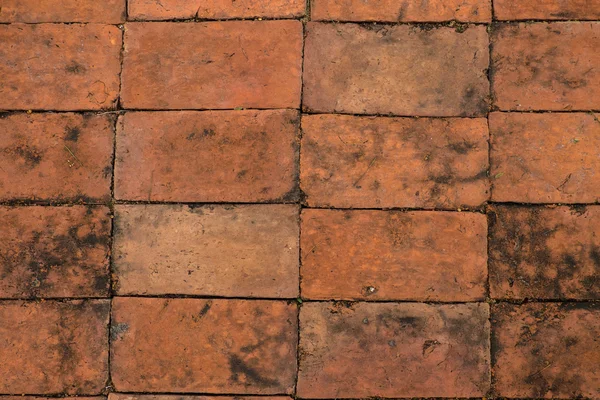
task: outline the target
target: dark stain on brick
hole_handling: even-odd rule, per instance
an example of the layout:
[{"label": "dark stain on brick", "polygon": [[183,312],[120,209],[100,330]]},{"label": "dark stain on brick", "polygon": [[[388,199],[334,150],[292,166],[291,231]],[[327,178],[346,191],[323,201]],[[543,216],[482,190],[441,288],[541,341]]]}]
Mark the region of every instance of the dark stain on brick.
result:
[{"label": "dark stain on brick", "polygon": [[84,74],[87,70],[85,66],[81,64],[74,61],[73,62],[66,66],[65,69],[66,72],[72,74],[80,75]]},{"label": "dark stain on brick", "polygon": [[81,130],[77,127],[66,127],[65,132],[66,133],[65,140],[70,141],[76,142],[78,139],[81,132]]},{"label": "dark stain on brick", "polygon": [[111,340],[114,341],[122,338],[124,333],[126,333],[129,329],[129,325],[126,323],[116,323],[111,325],[110,336],[111,336]]},{"label": "dark stain on brick", "polygon": [[231,354],[229,357],[229,365],[231,373],[231,380],[236,383],[240,383],[240,374],[246,377],[245,385],[248,386],[256,384],[262,387],[272,387],[280,385],[277,380],[264,377],[256,370],[235,354]]}]

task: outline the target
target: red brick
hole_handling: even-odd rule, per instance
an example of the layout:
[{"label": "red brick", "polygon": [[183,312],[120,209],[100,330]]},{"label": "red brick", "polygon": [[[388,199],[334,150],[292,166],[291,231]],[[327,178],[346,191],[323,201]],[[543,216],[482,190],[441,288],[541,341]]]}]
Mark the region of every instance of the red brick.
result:
[{"label": "red brick", "polygon": [[109,209],[105,207],[75,207],[0,207],[0,218],[3,222],[3,239],[0,243],[0,298],[55,297],[99,297],[108,295],[110,279],[109,272],[109,247],[111,226]]},{"label": "red brick", "polygon": [[493,73],[492,84],[495,103],[501,110],[550,110],[555,111],[600,109],[600,71],[597,67],[600,63],[600,54],[597,50],[600,46],[600,24],[575,22],[573,23],[534,23],[500,24],[495,27],[493,33],[492,69]]},{"label": "red brick", "polygon": [[295,305],[284,302],[256,300],[223,300],[136,298],[115,298],[113,302],[111,356],[111,377],[117,391],[197,392],[252,394],[269,394],[292,393],[296,371],[297,310]]},{"label": "red brick", "polygon": [[163,0],[159,2],[155,0],[129,0],[129,17],[136,20],[158,20],[199,18],[200,19],[223,19],[264,17],[269,18],[290,18],[303,16],[305,12],[305,0],[198,0],[194,1],[184,0]]},{"label": "red brick", "polygon": [[365,114],[388,114],[414,116],[479,116],[487,114],[489,87],[486,72],[488,65],[488,38],[485,26],[471,26],[462,33],[447,27],[424,30],[415,26],[402,25],[369,27],[355,24],[338,24],[308,23],[305,51],[303,106],[309,111]]},{"label": "red brick", "polygon": [[407,22],[439,22],[455,20],[466,22],[490,22],[492,17],[491,8],[491,0],[443,0],[421,1],[373,0],[369,1],[361,0],[311,0],[311,12],[313,20],[364,21]]},{"label": "red brick", "polygon": [[488,163],[488,131],[486,119],[427,119],[343,116],[339,115],[311,115],[302,117],[301,187],[307,195],[308,204],[314,206],[355,207],[369,208],[378,207],[456,208],[462,206],[479,206],[489,198]]},{"label": "red brick", "polygon": [[[133,394],[110,393],[107,400],[291,400],[291,397],[287,396],[208,396],[190,395],[186,396],[182,395],[155,395]],[[9,399],[12,400],[20,400],[18,399]],[[32,399],[24,399],[28,400]]]},{"label": "red brick", "polygon": [[487,224],[485,215],[472,213],[373,211],[350,211],[305,209],[302,214],[302,297],[312,299],[452,301],[465,301],[482,300],[485,296],[485,289],[487,277]]},{"label": "red brick", "polygon": [[[57,398],[55,397],[51,397],[31,396],[25,396],[21,395],[17,396],[11,396],[3,395],[1,400],[52,400]],[[79,396],[77,397],[69,396],[68,400],[106,400],[106,397],[102,396],[88,397],[83,397]]]},{"label": "red brick", "polygon": [[105,0],[101,1],[85,0],[3,0],[0,12],[0,22],[20,22],[29,23],[52,22],[89,22],[115,24],[125,21],[125,0]]},{"label": "red brick", "polygon": [[67,25],[61,24],[11,24],[0,26],[0,53],[4,61],[0,65],[0,109],[13,110],[33,109],[38,110],[96,110],[114,107],[119,90],[120,52],[122,43],[122,32],[115,26],[91,24],[84,25],[78,24]]},{"label": "red brick", "polygon": [[115,186],[115,195],[118,199],[129,200],[178,201],[197,202],[259,202],[271,200],[295,201],[297,189],[299,135],[298,128],[298,112],[290,110],[264,111],[249,111],[240,111],[128,113],[119,121],[118,129]]},{"label": "red brick", "polygon": [[2,359],[0,366],[0,393],[73,394],[99,394],[105,386],[108,378],[108,338],[109,300],[78,300],[64,302],[48,301],[39,303],[16,301],[0,301],[0,352]]},{"label": "red brick", "polygon": [[117,206],[114,267],[116,271],[119,294],[182,294],[239,297],[294,298],[298,297],[299,241],[298,207],[294,205],[204,206],[196,207],[173,205],[151,205],[147,206]]},{"label": "red brick", "polygon": [[231,21],[225,22],[191,23],[127,23],[125,39],[125,52],[122,79],[122,101],[126,108],[143,109],[231,109],[240,107],[251,108],[298,108],[300,102],[302,59],[302,24],[298,21]]},{"label": "red brick", "polygon": [[570,399],[583,397],[592,398],[600,398],[600,371],[598,367],[600,360],[600,309],[599,304],[589,303],[533,303],[521,305],[504,304],[496,305],[492,310],[492,340],[494,351],[494,364],[495,390],[499,396],[514,398],[555,398]]},{"label": "red brick", "polygon": [[334,303],[305,303],[301,309],[300,367],[298,383],[298,396],[304,398],[412,397],[482,397],[490,386],[488,304],[432,305],[417,303],[358,303],[348,307]]},{"label": "red brick", "polygon": [[568,20],[572,19],[583,20],[595,20],[600,19],[600,0],[538,0],[534,2],[507,0],[494,0],[494,6],[495,18],[499,20],[530,20],[534,19],[547,20]]},{"label": "red brick", "polygon": [[110,200],[110,184],[112,172],[112,159],[114,132],[114,121],[112,117],[87,114],[26,114],[18,113],[0,118],[0,177],[0,200],[36,200],[97,202]]},{"label": "red brick", "polygon": [[600,146],[600,122],[595,114],[573,113],[543,114],[491,113],[490,118],[492,200],[500,202],[559,203],[580,203],[597,202],[600,198],[600,175],[595,172],[600,166],[597,150]]}]

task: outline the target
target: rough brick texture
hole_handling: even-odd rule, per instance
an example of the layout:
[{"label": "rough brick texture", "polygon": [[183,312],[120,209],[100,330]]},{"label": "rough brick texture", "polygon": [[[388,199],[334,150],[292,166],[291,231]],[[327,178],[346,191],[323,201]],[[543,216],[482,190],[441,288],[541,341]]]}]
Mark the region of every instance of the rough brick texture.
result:
[{"label": "rough brick texture", "polygon": [[1,4],[0,17],[0,22],[20,22],[29,23],[52,22],[89,22],[115,24],[125,21],[125,0],[105,0],[101,1],[89,0],[3,0]]},{"label": "rough brick texture", "polygon": [[492,339],[495,364],[494,372],[496,393],[501,397],[520,398],[553,398],[570,399],[582,397],[593,398],[600,398],[600,372],[597,367],[600,363],[600,307],[593,303],[539,304],[520,305],[502,304],[493,307],[492,323],[493,329]]},{"label": "rough brick texture", "polygon": [[600,19],[600,0],[548,0],[526,1],[502,0],[494,0],[494,9],[496,19],[503,20],[530,20],[534,19],[547,20],[596,20]]},{"label": "rough brick texture", "polygon": [[491,113],[490,118],[492,200],[502,202],[559,203],[580,203],[597,202],[600,198],[600,176],[597,172],[600,167],[600,161],[597,150],[600,146],[600,123],[597,116],[591,113],[524,114],[513,113]]},{"label": "rough brick texture", "polygon": [[120,391],[149,392],[192,392],[258,394],[292,393],[296,373],[297,305],[284,302],[269,301],[128,298],[114,298],[113,302],[111,356],[111,376],[116,389]]},{"label": "rough brick texture", "polygon": [[297,195],[297,187],[299,139],[298,131],[299,119],[297,111],[288,110],[265,111],[239,111],[144,113],[127,113],[118,124],[115,181],[115,198],[124,200],[182,201],[195,202],[241,202],[294,201]]},{"label": "rough brick texture", "polygon": [[[189,396],[181,395],[151,395],[143,394],[139,395],[135,394],[130,394],[110,393],[107,400],[291,400],[291,397],[285,396],[209,396],[187,395]],[[17,399],[8,399],[11,400],[19,400]],[[28,400],[32,399],[24,399]]]},{"label": "rough brick texture", "polygon": [[457,208],[461,206],[479,206],[489,198],[488,163],[488,128],[486,119],[440,119],[384,118],[324,115],[302,116],[301,185],[310,206],[359,207],[384,207]]},{"label": "rough brick texture", "polygon": [[124,107],[138,109],[231,109],[240,107],[253,108],[298,108],[300,102],[302,59],[302,24],[298,21],[231,21],[225,22],[191,23],[128,23],[126,29],[122,84],[122,100]]},{"label": "rough brick texture", "polygon": [[423,300],[434,301],[471,301],[484,299],[487,273],[487,228],[485,215],[472,213],[316,210],[305,210],[302,214],[302,297],[313,299]]},{"label": "rough brick texture", "polygon": [[79,300],[64,302],[48,301],[39,303],[18,301],[0,301],[0,353],[2,357],[0,364],[0,393],[25,393],[48,394],[62,393],[73,394],[99,394],[105,387],[108,377],[108,338],[109,300]]}]

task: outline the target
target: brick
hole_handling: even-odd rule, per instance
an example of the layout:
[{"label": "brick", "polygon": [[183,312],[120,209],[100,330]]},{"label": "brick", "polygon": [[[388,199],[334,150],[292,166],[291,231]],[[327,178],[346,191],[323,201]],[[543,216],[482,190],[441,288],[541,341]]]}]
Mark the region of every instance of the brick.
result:
[{"label": "brick", "polygon": [[279,394],[292,392],[296,373],[297,309],[295,305],[284,302],[257,300],[225,300],[134,298],[117,298],[113,300],[111,356],[111,375],[115,388],[120,391],[194,392],[252,394]]},{"label": "brick", "polygon": [[136,109],[212,109],[255,108],[298,108],[300,103],[303,29],[300,21],[230,21],[228,22],[182,23],[159,22],[155,23],[129,23],[126,28],[121,97],[124,107]]},{"label": "brick", "polygon": [[301,309],[300,366],[298,384],[298,396],[304,398],[412,397],[482,397],[490,387],[488,304],[434,305],[418,303],[357,303],[348,307],[338,303],[304,303]]},{"label": "brick", "polygon": [[18,22],[31,23],[54,22],[91,22],[98,23],[117,24],[125,21],[125,0],[106,0],[102,1],[86,0],[3,0],[0,12],[0,22]]},{"label": "brick", "polygon": [[[17,396],[11,396],[3,395],[1,400],[49,400],[56,399],[56,397],[51,397],[31,396],[25,396],[21,395]],[[77,396],[78,397],[69,396],[69,400],[106,400],[106,397],[102,396],[87,397]]]},{"label": "brick", "polygon": [[78,24],[12,24],[0,26],[0,54],[4,61],[0,66],[0,109],[13,110],[96,110],[114,107],[119,90],[120,52],[122,44],[122,32],[115,26],[91,24],[84,25]]},{"label": "brick", "polygon": [[487,275],[487,223],[484,215],[472,213],[376,211],[350,211],[305,209],[302,214],[302,297],[310,299],[378,300],[458,301],[484,300]]},{"label": "brick", "polygon": [[158,20],[199,18],[200,19],[217,19],[254,18],[260,17],[267,18],[291,18],[303,16],[305,12],[305,0],[239,0],[235,1],[227,0],[198,0],[194,1],[184,0],[162,0],[158,2],[154,0],[129,0],[129,17],[135,20]]},{"label": "brick", "polygon": [[600,308],[598,304],[590,303],[533,303],[518,305],[504,303],[492,307],[492,340],[494,352],[494,364],[495,390],[500,397],[556,398],[569,399],[584,397],[593,398],[600,398],[600,372],[597,367],[600,363]]},{"label": "brick", "polygon": [[596,149],[600,148],[600,124],[597,116],[592,113],[525,114],[511,113],[492,113],[490,115],[492,200],[500,202],[558,203],[590,203],[600,201],[600,176],[594,172],[600,165]]},{"label": "brick", "polygon": [[540,0],[533,2],[516,2],[512,0],[494,0],[494,6],[495,18],[499,20],[531,20],[535,19],[546,20],[569,20],[573,19],[580,20],[595,20],[600,19],[600,0]]},{"label": "brick", "polygon": [[117,131],[117,147],[115,179],[115,197],[124,200],[181,201],[194,202],[241,202],[294,201],[297,196],[298,159],[299,145],[298,113],[292,110],[262,111],[239,111],[127,113],[120,121]]},{"label": "brick", "polygon": [[298,206],[293,205],[205,206],[191,208],[187,206],[172,205],[151,205],[147,206],[117,206],[114,264],[119,294],[180,294],[239,297],[298,298],[299,240]]},{"label": "brick", "polygon": [[493,31],[492,70],[492,88],[496,106],[503,110],[515,110],[519,111],[538,110],[562,111],[598,109],[600,105],[600,71],[596,68],[600,63],[600,52],[595,51],[600,47],[600,24],[574,22],[576,23],[537,23],[497,24]]},{"label": "brick", "polygon": [[[178,395],[152,395],[128,394],[110,393],[108,396],[108,400],[291,400],[291,397],[287,396],[208,396],[190,395],[186,396]],[[18,398],[13,400],[19,400]],[[24,400],[30,400],[29,398]]]},{"label": "brick", "polygon": [[489,86],[486,74],[488,66],[488,39],[485,26],[471,26],[462,33],[448,27],[440,27],[429,30],[407,25],[383,26],[368,26],[353,24],[338,24],[308,23],[305,50],[303,105],[306,111],[363,114],[388,114],[408,116],[478,116],[487,115]]},{"label": "brick", "polygon": [[3,239],[0,243],[0,298],[59,297],[100,297],[109,295],[110,282],[109,267],[111,222],[109,209],[105,207],[39,207],[0,207],[0,218],[3,222]]},{"label": "brick", "polygon": [[455,20],[465,22],[490,22],[492,17],[491,8],[491,0],[446,0],[418,1],[376,0],[369,1],[359,0],[311,0],[311,12],[313,20],[356,21],[409,22],[441,22]]},{"label": "brick", "polygon": [[339,115],[304,115],[302,119],[301,186],[307,197],[308,204],[312,206],[357,207],[367,208],[382,207],[455,208],[462,206],[479,206],[489,198],[488,161],[488,128],[486,119],[427,119],[343,116]]},{"label": "brick", "polygon": [[0,116],[0,155],[0,200],[38,200],[100,202],[109,200],[112,168],[114,129],[113,117],[88,114],[19,114]]},{"label": "brick", "polygon": [[53,394],[58,393],[88,395],[100,393],[106,385],[108,377],[108,340],[109,300],[77,300],[64,302],[48,301],[39,303],[18,301],[0,301],[0,353],[3,361],[0,365],[0,393],[22,393]]}]

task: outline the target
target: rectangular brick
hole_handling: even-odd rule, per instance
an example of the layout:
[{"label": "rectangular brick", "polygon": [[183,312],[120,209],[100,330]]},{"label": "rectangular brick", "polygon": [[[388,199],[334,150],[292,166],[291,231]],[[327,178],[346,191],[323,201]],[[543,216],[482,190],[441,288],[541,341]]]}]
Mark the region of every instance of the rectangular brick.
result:
[{"label": "rectangular brick", "polygon": [[116,26],[92,24],[10,24],[0,26],[0,53],[4,61],[0,64],[0,109],[11,110],[94,110],[110,108],[115,105],[119,90],[120,54],[122,43],[122,33]]},{"label": "rectangular brick", "polygon": [[600,71],[597,67],[600,63],[600,24],[596,23],[566,22],[556,23],[535,23],[501,24],[496,25],[493,31],[492,70],[492,83],[495,105],[502,110],[543,110],[562,111],[600,109]]},{"label": "rectangular brick", "polygon": [[298,396],[304,398],[414,397],[483,397],[490,387],[488,304],[434,305],[418,303],[358,303],[348,306],[336,303],[305,303],[301,308],[300,367],[298,383]]},{"label": "rectangular brick", "polygon": [[297,188],[299,142],[299,117],[297,111],[289,110],[259,111],[241,110],[237,111],[177,112],[150,112],[128,113],[120,119],[117,130],[117,142],[115,180],[115,197],[124,200],[181,201],[194,202],[241,202],[294,201],[298,195]]},{"label": "rectangular brick", "polygon": [[117,297],[113,301],[111,356],[111,375],[115,388],[120,391],[194,392],[252,394],[279,394],[292,392],[296,374],[297,320],[297,306],[280,301],[247,300],[223,300],[136,298]]},{"label": "rectangular brick", "polygon": [[3,222],[2,237],[0,244],[0,298],[61,297],[97,297],[108,296],[110,283],[109,267],[111,222],[109,209],[105,207],[39,207],[0,207],[0,218]]},{"label": "rectangular brick", "polygon": [[50,394],[60,393],[85,395],[100,394],[106,385],[108,377],[108,340],[109,300],[77,300],[64,302],[50,301],[42,302],[4,301],[0,302],[0,353],[2,357],[0,364],[0,393],[12,394],[23,393]]},{"label": "rectangular brick", "polygon": [[[195,395],[167,395],[163,394],[159,395],[137,394],[130,394],[110,393],[108,396],[108,400],[291,400],[291,397],[287,396],[217,396]],[[32,399],[24,399],[28,400]]]},{"label": "rectangular brick", "polygon": [[308,111],[362,114],[389,114],[407,116],[481,116],[487,114],[489,87],[486,73],[488,66],[488,38],[485,26],[470,26],[461,33],[452,28],[442,27],[426,30],[416,26],[401,25],[387,26],[347,24],[308,23],[305,50],[303,107]]},{"label": "rectangular brick", "polygon": [[241,107],[248,108],[298,108],[300,104],[303,30],[300,21],[231,21],[225,22],[187,23],[158,22],[154,23],[129,23],[126,28],[121,97],[124,107],[138,109],[230,109]]},{"label": "rectangular brick", "polygon": [[311,0],[311,12],[313,20],[356,21],[409,22],[442,22],[446,21],[479,22],[491,22],[492,15],[491,0],[441,0],[423,1],[373,0],[369,1],[361,0]]},{"label": "rectangular brick", "polygon": [[472,213],[375,211],[353,211],[305,209],[302,214],[302,297],[312,299],[451,301],[466,301],[483,300],[485,296],[487,275],[487,224],[485,215]]},{"label": "rectangular brick", "polygon": [[217,19],[254,18],[260,17],[267,18],[292,18],[304,15],[306,5],[304,0],[198,0],[194,1],[186,0],[163,0],[159,2],[155,0],[129,0],[129,17],[136,20],[158,20],[199,18],[200,19]]},{"label": "rectangular brick", "polygon": [[512,398],[554,398],[567,399],[600,397],[600,371],[598,367],[600,363],[600,305],[592,303],[534,303],[519,305],[503,303],[492,307],[492,334],[495,386],[498,396]]},{"label": "rectangular brick", "polygon": [[119,294],[183,294],[213,296],[246,297],[296,298],[298,294],[299,244],[299,217],[298,207],[294,205],[205,206],[193,207],[174,205],[151,205],[147,206],[117,206],[115,231],[114,262]]},{"label": "rectangular brick", "polygon": [[112,169],[114,130],[114,118],[108,115],[76,114],[69,113],[59,114],[30,114],[19,113],[0,115],[0,155],[0,200],[36,200],[100,202],[109,200]]},{"label": "rectangular brick", "polygon": [[596,173],[600,166],[597,149],[600,148],[600,123],[597,116],[592,113],[521,114],[517,113],[492,113],[489,118],[490,124],[491,147],[490,156],[491,163],[492,199],[499,202],[558,203],[592,203],[600,200],[600,175]]},{"label": "rectangular brick", "polygon": [[100,1],[88,0],[3,0],[1,5],[0,16],[0,22],[19,22],[30,23],[53,22],[88,22],[112,24],[117,24],[125,21],[125,0],[106,0]]},{"label": "rectangular brick", "polygon": [[463,206],[479,206],[489,198],[488,161],[488,128],[486,119],[426,119],[375,117],[362,117],[335,115],[304,115],[302,119],[301,186],[307,197],[308,204],[313,206],[356,207],[368,208],[381,207],[457,208]]},{"label": "rectangular brick", "polygon": [[503,0],[494,0],[494,6],[495,18],[499,20],[530,20],[534,19],[547,20],[595,20],[600,19],[600,0],[536,0],[535,2],[525,1]]}]

